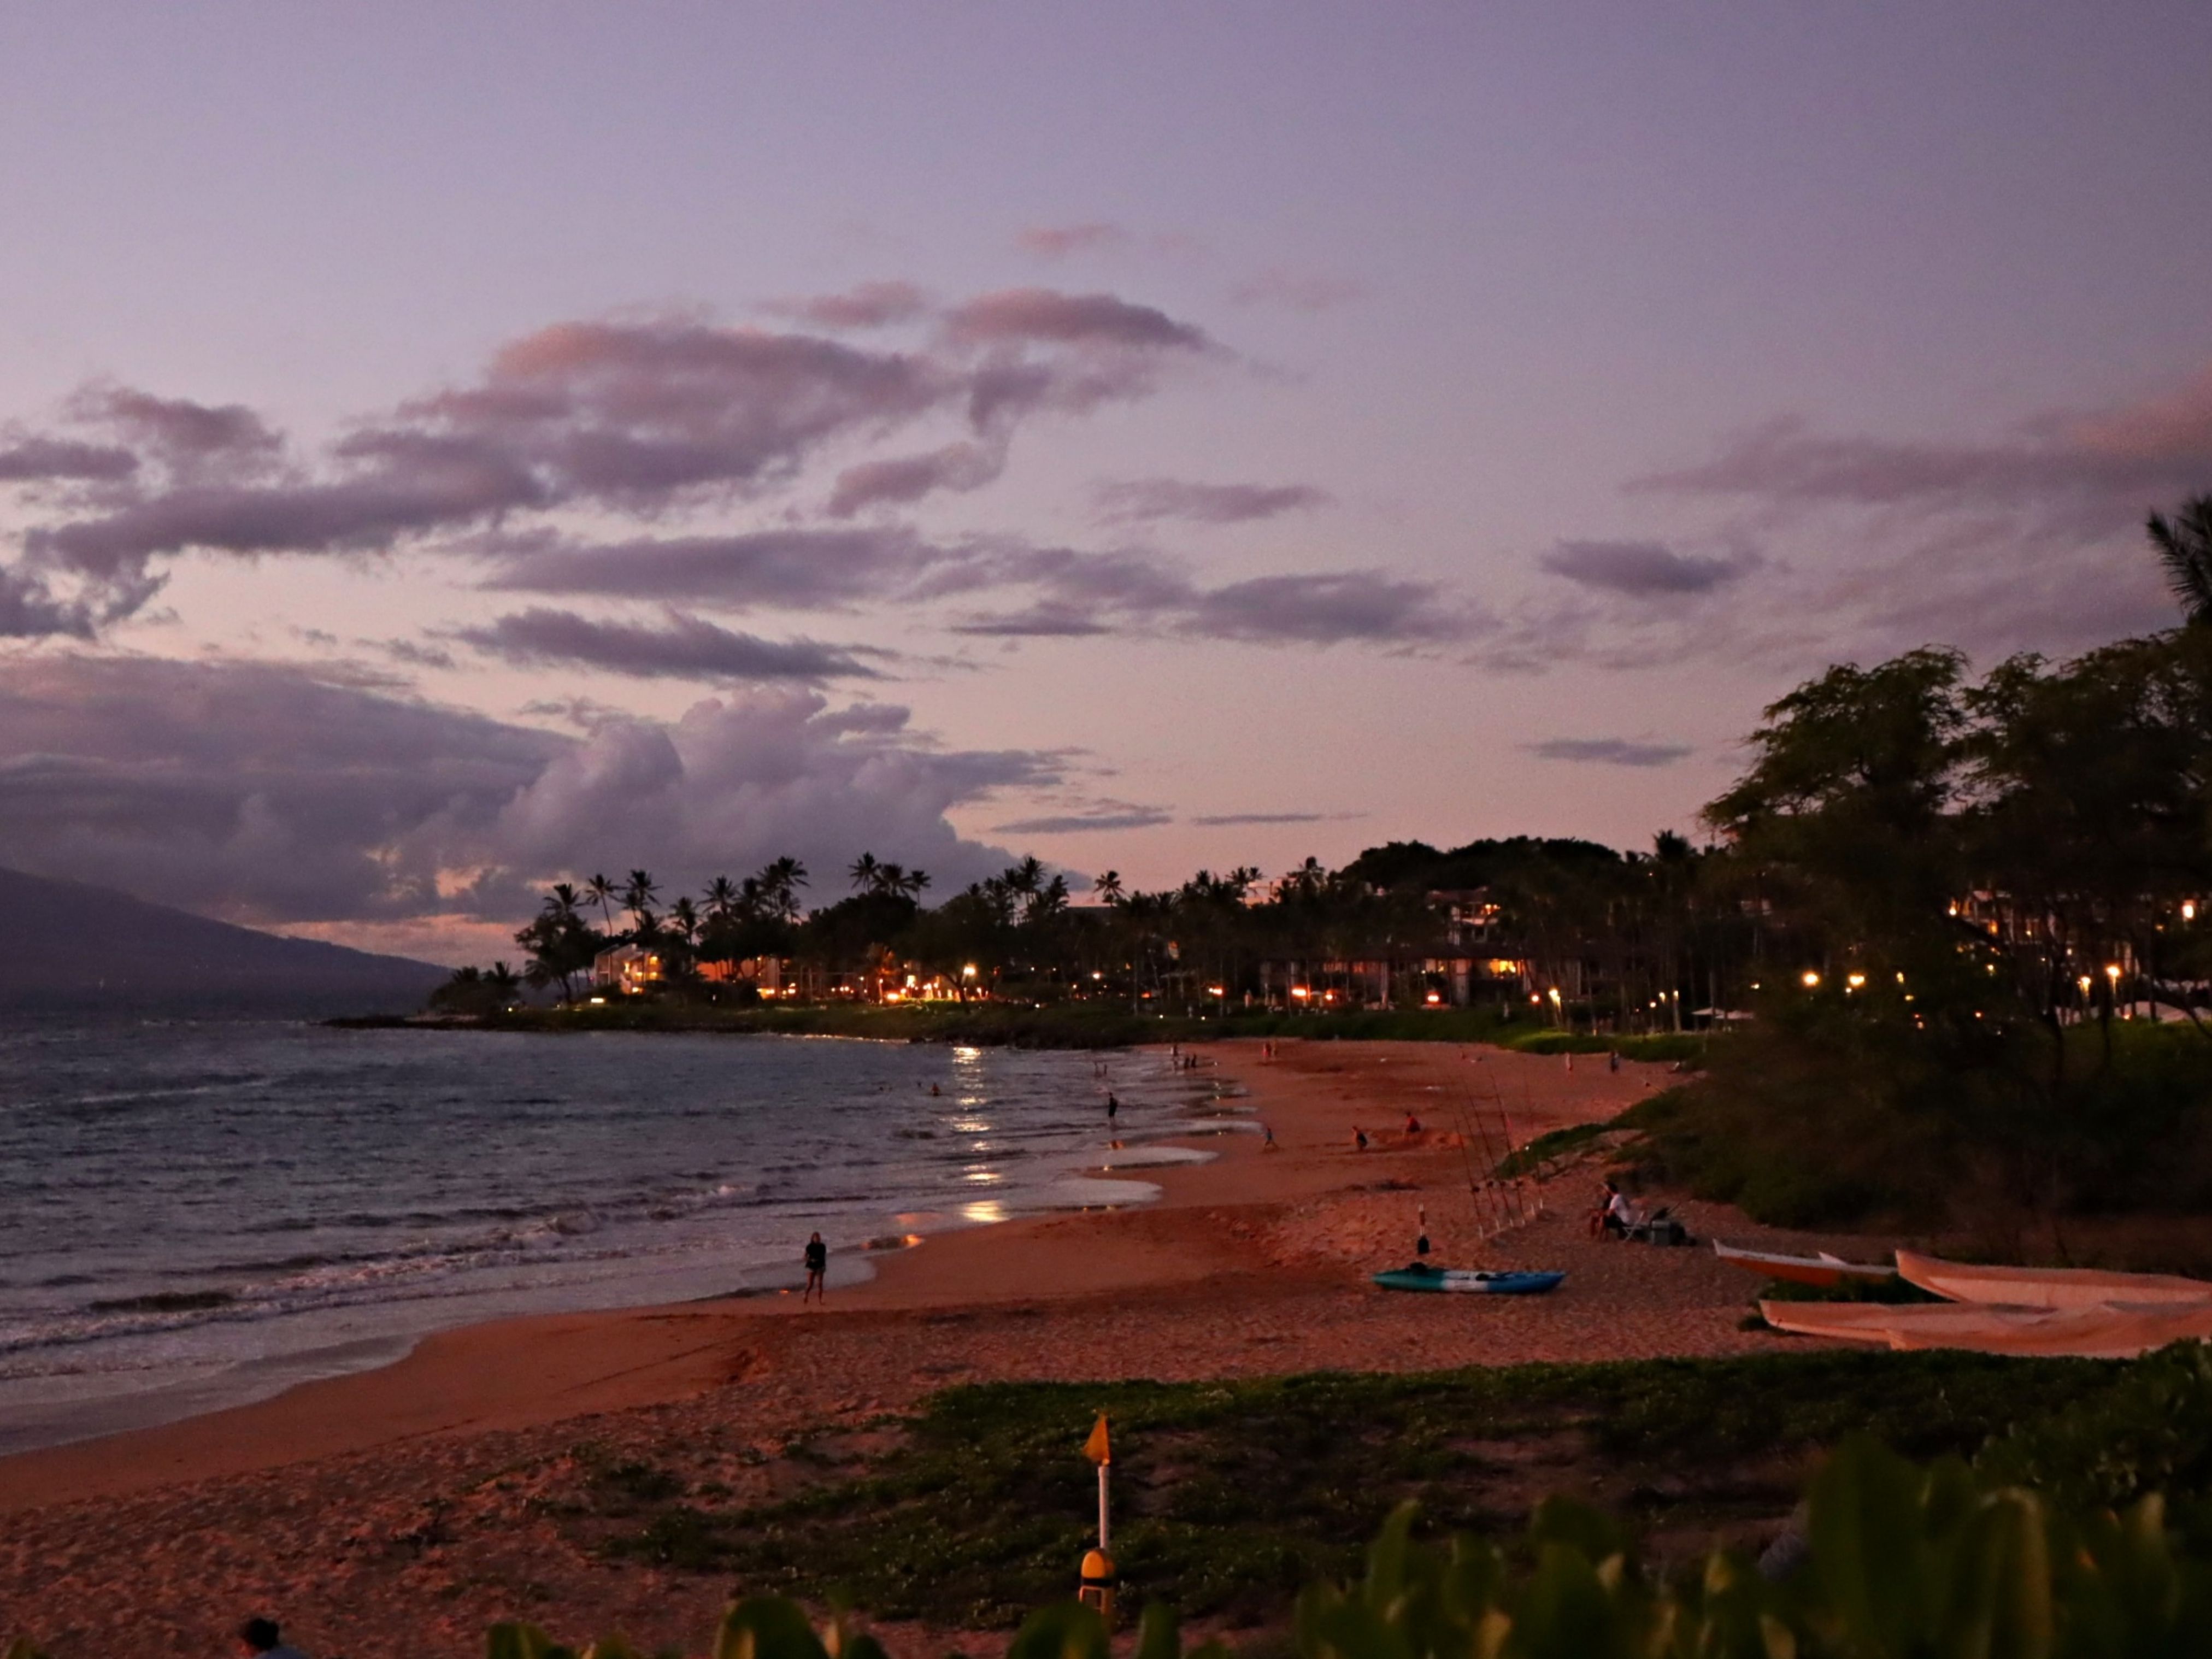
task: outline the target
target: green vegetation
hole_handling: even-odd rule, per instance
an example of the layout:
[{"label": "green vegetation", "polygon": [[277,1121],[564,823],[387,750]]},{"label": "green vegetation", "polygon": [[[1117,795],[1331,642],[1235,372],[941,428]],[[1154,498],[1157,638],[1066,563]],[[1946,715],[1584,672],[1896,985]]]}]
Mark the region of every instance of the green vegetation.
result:
[{"label": "green vegetation", "polygon": [[[811,1447],[789,1449],[823,1470],[818,1486],[779,1504],[721,1515],[653,1466],[587,1457],[588,1485],[625,1523],[609,1553],[738,1577],[739,1595],[707,1649],[719,1659],[885,1659],[842,1610],[818,1631],[791,1595],[963,1629],[1021,1624],[1007,1659],[1108,1659],[1107,1632],[1091,1611],[1060,1601],[1086,1542],[1092,1477],[1076,1449],[1098,1407],[1116,1413],[1117,1557],[1124,1607],[1139,1609],[1134,1659],[1183,1659],[1174,1607],[1262,1632],[1250,1650],[1319,1659],[2173,1659],[2212,1651],[2212,1358],[2185,1344],[2129,1365],[1953,1356],[1819,1353],[1741,1360],[1529,1367],[1401,1377],[1321,1376],[1236,1384],[1005,1385],[952,1390],[933,1400],[899,1446],[858,1474]],[[575,1650],[527,1625],[493,1627],[489,1659],[632,1659],[618,1638]],[[1815,1448],[1832,1445],[1808,1486],[1802,1473]],[[1363,1561],[1350,1540],[1379,1533]],[[21,1638],[6,1659],[40,1659]],[[1228,1659],[1218,1642],[1191,1656]]]},{"label": "green vegetation", "polygon": [[890,1449],[846,1463],[835,1443],[787,1451],[798,1494],[768,1506],[726,1505],[696,1490],[641,1504],[635,1482],[573,1524],[613,1558],[732,1575],[744,1591],[846,1596],[880,1614],[963,1627],[997,1626],[1066,1590],[1092,1506],[1091,1468],[1073,1454],[1098,1409],[1116,1424],[1116,1558],[1125,1580],[1186,1612],[1246,1622],[1278,1617],[1301,1583],[1353,1571],[1356,1547],[1401,1501],[1418,1501],[1439,1526],[1508,1537],[1547,1492],[1564,1487],[1604,1497],[1637,1529],[1658,1542],[1771,1523],[1790,1510],[1808,1457],[1861,1428],[1918,1455],[1972,1453],[2017,1423],[2103,1395],[2115,1368],[2082,1361],[2013,1361],[1968,1355],[1813,1352],[1724,1360],[1521,1366],[1413,1376],[1328,1375],[1208,1384],[1004,1384],[956,1389],[934,1396]]},{"label": "green vegetation", "polygon": [[[1742,1554],[1715,1550],[1697,1571],[1667,1574],[1644,1566],[1622,1527],[1597,1508],[1554,1498],[1539,1506],[1511,1547],[1457,1536],[1438,1544],[1415,1540],[1416,1505],[1402,1505],[1384,1523],[1356,1583],[1313,1582],[1297,1596],[1289,1638],[1299,1659],[2179,1659],[2212,1648],[2212,1566],[2166,1528],[2160,1500],[2147,1497],[2120,1514],[2056,1510],[2030,1490],[1984,1481],[1956,1458],[1921,1468],[1861,1436],[1844,1444],[1813,1481],[1804,1511],[1802,1561],[1767,1574]],[[793,1602],[756,1595],[731,1609],[712,1650],[721,1659],[881,1659],[881,1647],[841,1620],[818,1636]],[[1110,1632],[1091,1609],[1062,1602],[1031,1615],[1009,1645],[1007,1659],[1109,1659]],[[1176,1618],[1155,1600],[1139,1620],[1134,1659],[1182,1659]],[[490,1659],[574,1659],[533,1629],[506,1625],[491,1632]],[[611,1643],[590,1651],[611,1659],[628,1651]],[[1214,1642],[1196,1651],[1211,1659],[1229,1650]]]}]

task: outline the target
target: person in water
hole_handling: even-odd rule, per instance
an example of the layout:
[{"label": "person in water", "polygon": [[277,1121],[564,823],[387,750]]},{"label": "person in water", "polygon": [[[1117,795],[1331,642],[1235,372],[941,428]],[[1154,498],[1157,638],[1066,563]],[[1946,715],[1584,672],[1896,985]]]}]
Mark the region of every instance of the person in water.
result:
[{"label": "person in water", "polygon": [[1363,1152],[1368,1148],[1369,1139],[1363,1128],[1354,1126],[1353,1137],[1356,1152]]},{"label": "person in water", "polygon": [[1109,1090],[1107,1100],[1106,1111],[1110,1125],[1115,1121],[1118,1113],[1118,1097]]},{"label": "person in water", "polygon": [[1431,1252],[1431,1242],[1426,1231],[1425,1206],[1418,1210],[1419,1218],[1416,1246],[1416,1256],[1419,1259],[1425,1259]]},{"label": "person in water", "polygon": [[827,1250],[819,1231],[815,1231],[803,1251],[807,1283],[802,1295],[803,1304],[810,1297],[826,1301],[825,1279],[826,1275]]}]

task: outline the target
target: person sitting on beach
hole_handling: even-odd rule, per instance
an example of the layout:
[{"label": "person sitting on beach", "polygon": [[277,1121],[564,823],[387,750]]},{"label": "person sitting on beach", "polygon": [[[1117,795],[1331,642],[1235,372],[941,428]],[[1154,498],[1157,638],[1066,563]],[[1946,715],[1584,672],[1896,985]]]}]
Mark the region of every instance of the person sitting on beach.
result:
[{"label": "person sitting on beach", "polygon": [[238,1639],[240,1652],[250,1659],[306,1659],[296,1649],[282,1642],[280,1629],[276,1621],[264,1617],[254,1617],[245,1621],[239,1630]]},{"label": "person sitting on beach", "polygon": [[1603,1183],[1599,1208],[1591,1214],[1589,1230],[1592,1237],[1609,1236],[1625,1237],[1634,1221],[1633,1209],[1626,1197],[1613,1181],[1607,1179]]},{"label": "person sitting on beach", "polygon": [[820,1233],[814,1232],[804,1250],[804,1260],[806,1273],[806,1285],[802,1295],[803,1304],[810,1297],[826,1301],[825,1282],[827,1251]]}]

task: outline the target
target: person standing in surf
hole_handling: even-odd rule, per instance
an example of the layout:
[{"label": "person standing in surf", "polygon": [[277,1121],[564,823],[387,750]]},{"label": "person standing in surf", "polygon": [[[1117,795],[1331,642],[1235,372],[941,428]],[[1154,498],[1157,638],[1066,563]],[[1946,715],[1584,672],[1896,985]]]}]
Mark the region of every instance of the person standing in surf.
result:
[{"label": "person standing in surf", "polygon": [[804,1260],[806,1273],[806,1285],[802,1295],[803,1304],[810,1297],[826,1301],[825,1279],[826,1273],[827,1249],[820,1234],[814,1232],[804,1250]]}]

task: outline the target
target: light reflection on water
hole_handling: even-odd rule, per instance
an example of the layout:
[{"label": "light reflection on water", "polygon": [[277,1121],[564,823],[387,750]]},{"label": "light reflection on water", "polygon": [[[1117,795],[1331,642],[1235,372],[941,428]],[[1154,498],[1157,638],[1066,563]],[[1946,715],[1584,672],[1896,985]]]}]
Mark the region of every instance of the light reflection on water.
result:
[{"label": "light reflection on water", "polygon": [[832,1280],[864,1276],[866,1241],[1055,1207],[1144,1201],[1151,1188],[1084,1176],[1104,1149],[1103,1093],[1121,1096],[1120,1133],[1139,1139],[1176,1133],[1207,1086],[1136,1054],[1116,1055],[1101,1077],[1090,1054],[626,1033],[558,1040],[495,1033],[345,1032],[290,1024],[0,1025],[0,1450],[70,1437],[67,1410],[262,1365],[264,1384],[224,1383],[191,1408],[229,1403],[299,1376],[296,1355],[380,1345],[376,1359],[426,1331],[506,1314],[677,1300],[793,1279],[798,1244],[817,1228],[832,1244]]}]

